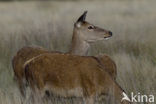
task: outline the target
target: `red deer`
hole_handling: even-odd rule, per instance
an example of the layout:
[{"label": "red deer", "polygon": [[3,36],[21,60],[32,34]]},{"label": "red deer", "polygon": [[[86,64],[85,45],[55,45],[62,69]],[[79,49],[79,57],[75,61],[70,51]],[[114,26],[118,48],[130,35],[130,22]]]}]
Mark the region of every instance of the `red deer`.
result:
[{"label": "red deer", "polygon": [[101,95],[102,94],[109,95],[114,97],[116,102],[115,104],[127,104],[131,103],[127,101],[122,101],[124,91],[121,88],[112,77],[108,73],[108,72],[102,69],[96,57],[90,56],[80,56],[68,54],[53,53],[53,54],[49,53],[45,53],[45,54],[40,55],[32,59],[28,62],[26,62],[25,66],[25,70],[26,78],[29,84],[29,85],[33,92],[39,94],[37,95],[42,95],[47,91],[50,93],[55,94],[61,97],[72,97],[70,96],[80,97],[84,98],[85,104],[94,104],[95,99],[96,97]]},{"label": "red deer", "polygon": [[[74,25],[72,42],[72,46],[70,51],[68,53],[75,55],[84,56],[86,56],[88,52],[89,46],[90,48],[90,43],[93,43],[99,40],[104,40],[102,39],[108,38],[112,36],[112,33],[109,31],[102,29],[87,22],[85,20],[87,12],[84,12],[79,18],[77,21]],[[48,53],[50,52],[46,50],[46,49],[30,47],[25,47],[21,49],[20,49],[14,57],[12,61],[14,73],[18,83],[20,90],[22,94],[23,95],[24,95],[25,79],[23,67],[24,63],[30,59],[37,56],[41,54]],[[116,66],[114,62],[111,58],[106,55],[101,55],[103,56],[98,56],[99,63],[102,64],[104,70],[107,70],[114,79],[116,78]],[[54,51],[53,53],[55,53]]]}]

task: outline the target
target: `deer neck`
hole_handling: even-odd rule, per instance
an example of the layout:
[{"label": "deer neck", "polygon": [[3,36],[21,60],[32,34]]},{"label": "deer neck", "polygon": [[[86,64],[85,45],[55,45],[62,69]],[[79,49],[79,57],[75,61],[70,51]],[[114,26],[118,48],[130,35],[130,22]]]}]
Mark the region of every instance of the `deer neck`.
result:
[{"label": "deer neck", "polygon": [[75,32],[74,30],[72,40],[72,45],[71,49],[69,53],[75,55],[83,56],[87,56],[88,52],[90,46],[89,43],[88,43],[82,39],[83,37],[82,38],[83,34],[80,33],[82,32]]}]

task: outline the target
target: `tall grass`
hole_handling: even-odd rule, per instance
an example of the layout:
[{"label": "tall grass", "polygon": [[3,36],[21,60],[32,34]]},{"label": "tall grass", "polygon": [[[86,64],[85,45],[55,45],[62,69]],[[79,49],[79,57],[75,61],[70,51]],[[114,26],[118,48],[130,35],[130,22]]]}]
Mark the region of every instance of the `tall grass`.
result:
[{"label": "tall grass", "polygon": [[101,27],[111,30],[113,32],[113,36],[111,39],[95,43],[94,45],[93,43],[88,55],[95,55],[103,53],[107,54],[116,62],[118,74],[117,81],[124,89],[129,95],[131,91],[132,92],[144,94],[152,94],[156,95],[156,46],[156,28],[155,30],[156,25],[155,2],[154,0],[142,1],[133,0],[131,1],[115,1],[95,2],[97,1],[91,2],[54,2],[56,1],[50,2],[51,1],[43,2],[10,2],[6,3],[2,2],[0,4],[0,104],[20,104],[21,102],[20,94],[16,82],[13,77],[14,75],[12,68],[11,63],[12,58],[21,47],[29,45],[34,46],[40,46],[48,49],[52,51],[55,50],[65,52],[69,50],[71,40],[73,25],[77,18],[82,14],[84,10],[88,10],[89,12],[87,19],[90,22]]}]

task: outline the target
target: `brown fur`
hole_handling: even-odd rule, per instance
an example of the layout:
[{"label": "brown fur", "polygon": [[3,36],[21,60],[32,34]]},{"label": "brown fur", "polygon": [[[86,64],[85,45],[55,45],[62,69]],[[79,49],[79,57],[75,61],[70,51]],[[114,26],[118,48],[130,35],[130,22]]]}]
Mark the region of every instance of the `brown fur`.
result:
[{"label": "brown fur", "polygon": [[[48,53],[50,52],[42,48],[32,47],[25,47],[21,49],[20,49],[16,55],[14,57],[12,61],[14,73],[17,81],[18,83],[18,85],[22,94],[23,95],[24,95],[25,81],[25,77],[23,67],[24,63],[29,60],[41,54]],[[117,74],[116,73],[116,66],[113,60],[108,56],[104,54],[104,55],[97,56],[98,60],[99,60],[98,62],[100,63],[104,70],[108,71],[109,73],[112,77],[113,78],[115,79]],[[55,53],[54,51],[53,53]]]},{"label": "brown fur", "polygon": [[[103,93],[108,95],[115,96],[115,98],[118,103],[121,102],[122,95],[123,91],[120,87],[105,70],[103,70],[96,59],[92,57],[74,56],[75,55],[66,54],[52,53],[54,54],[49,53],[45,53],[35,58],[29,62],[25,65],[26,78],[27,80],[30,84],[31,87],[35,92],[38,88],[40,92],[47,90],[51,92],[60,96],[67,97],[73,96],[80,97],[84,97],[86,102],[88,104],[94,103],[94,98],[95,100],[96,95],[99,95]],[[128,102],[123,103],[128,104]]]},{"label": "brown fur", "polygon": [[[89,47],[89,43],[86,41],[89,41],[91,38],[92,42],[98,41],[96,40],[107,38],[112,36],[112,34],[108,31],[106,30],[93,25],[83,20],[86,15],[86,11],[78,20],[75,24],[73,33],[72,44],[71,50],[69,52],[70,54],[77,55],[87,56],[88,49]],[[24,89],[25,85],[24,82],[25,80],[24,71],[22,68],[25,62],[41,54],[48,53],[50,52],[42,48],[29,47],[25,47],[21,49],[20,49],[14,58],[13,57],[12,63],[15,76],[22,94],[23,96],[24,94]],[[107,55],[98,56],[99,63],[103,66],[103,69],[108,71],[113,78],[115,79],[117,74],[116,73],[116,67],[114,61],[110,59]],[[88,29],[89,26],[93,26],[94,28],[91,30]],[[80,22],[81,26],[79,27],[77,27],[77,23],[78,25]],[[53,53],[55,53],[54,51]]]},{"label": "brown fur", "polygon": [[25,78],[25,74],[23,68],[24,63],[30,59],[41,54],[49,52],[48,51],[44,49],[37,47],[39,48],[35,47],[37,48],[31,47],[25,47],[21,49],[17,52],[17,53],[13,58],[12,63],[15,76],[17,82],[19,86],[20,90],[23,96],[24,94],[24,89],[25,85],[24,83],[25,79],[23,78]]},{"label": "brown fur", "polygon": [[111,75],[114,80],[116,79],[117,75],[117,68],[115,63],[109,56],[105,54],[100,54],[102,55],[98,55],[96,56],[99,61],[100,65],[101,63],[102,69],[106,70],[110,75]]}]

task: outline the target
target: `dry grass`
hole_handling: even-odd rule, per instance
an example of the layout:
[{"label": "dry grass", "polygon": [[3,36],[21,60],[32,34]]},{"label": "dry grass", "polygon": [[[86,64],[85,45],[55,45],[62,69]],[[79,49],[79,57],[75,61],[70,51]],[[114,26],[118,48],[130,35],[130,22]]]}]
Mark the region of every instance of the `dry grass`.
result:
[{"label": "dry grass", "polygon": [[156,27],[155,1],[151,0],[145,1],[146,0],[138,1],[134,0],[130,1],[124,1],[115,1],[95,2],[53,2],[48,1],[46,2],[10,2],[6,3],[4,2],[0,3],[0,69],[0,104],[20,104],[21,102],[20,94],[16,84],[13,78],[13,72],[11,64],[11,59],[20,48],[26,45],[36,45],[44,47],[50,50],[56,50],[64,52],[68,51],[70,45],[73,25],[78,16],[85,10],[89,11],[87,18],[87,20],[94,24],[107,29],[111,30],[114,34],[112,38],[106,41],[100,42],[93,44],[89,54],[94,55],[102,53],[106,53],[112,57],[115,61],[117,65],[118,75],[117,80],[120,84],[128,93],[133,92],[139,92],[143,94],[156,94],[156,46],[156,31],[155,27]]}]

